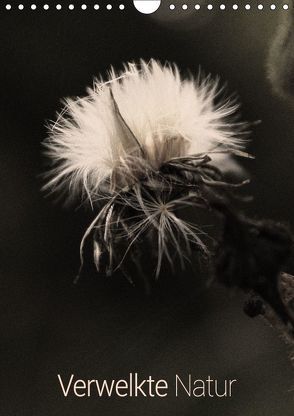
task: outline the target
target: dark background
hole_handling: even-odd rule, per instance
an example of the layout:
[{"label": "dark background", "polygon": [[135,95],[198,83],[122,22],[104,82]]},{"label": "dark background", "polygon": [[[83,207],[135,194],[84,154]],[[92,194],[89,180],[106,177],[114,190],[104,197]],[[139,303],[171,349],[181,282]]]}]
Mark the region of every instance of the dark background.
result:
[{"label": "dark background", "polygon": [[[197,72],[200,64],[206,73],[220,75],[230,93],[237,91],[241,101],[243,119],[251,121],[262,119],[262,123],[253,128],[249,149],[257,158],[244,165],[253,181],[248,190],[254,197],[254,202],[248,205],[247,212],[258,217],[271,217],[293,225],[294,181],[293,106],[274,95],[266,75],[265,63],[272,37],[278,25],[279,13],[270,11],[180,12],[169,12],[166,3],[153,17],[138,14],[129,2],[123,1],[127,8],[120,12],[115,1],[113,11],[67,10],[5,11],[1,4],[0,23],[0,149],[1,229],[0,254],[1,258],[0,305],[1,345],[0,414],[8,416],[98,415],[139,416],[164,415],[289,416],[293,414],[293,371],[288,356],[289,350],[273,330],[260,321],[247,318],[242,311],[242,294],[230,294],[220,287],[204,290],[197,277],[188,270],[176,281],[172,277],[169,284],[159,284],[151,297],[147,298],[120,278],[104,279],[96,276],[90,266],[76,288],[71,283],[79,266],[79,241],[92,214],[74,208],[64,209],[40,192],[45,164],[40,144],[46,136],[45,121],[54,119],[62,97],[82,95],[94,76],[107,70],[111,64],[119,69],[124,61],[154,58],[176,62],[183,72]],[[123,377],[136,370],[143,376],[149,375],[173,380],[175,373],[183,374],[192,373],[197,378],[238,378],[232,399],[210,399],[176,398],[171,394],[165,399],[120,399],[115,400],[63,398],[57,379],[58,372],[67,378],[72,372],[81,378],[108,378]]]}]

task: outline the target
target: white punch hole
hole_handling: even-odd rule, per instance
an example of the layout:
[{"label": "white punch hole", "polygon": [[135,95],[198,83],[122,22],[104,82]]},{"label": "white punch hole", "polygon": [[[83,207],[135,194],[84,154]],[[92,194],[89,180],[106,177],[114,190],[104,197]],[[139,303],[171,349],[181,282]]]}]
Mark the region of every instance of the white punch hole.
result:
[{"label": "white punch hole", "polygon": [[136,9],[140,12],[144,14],[149,14],[153,13],[160,7],[161,1],[162,0],[134,0],[133,3]]}]

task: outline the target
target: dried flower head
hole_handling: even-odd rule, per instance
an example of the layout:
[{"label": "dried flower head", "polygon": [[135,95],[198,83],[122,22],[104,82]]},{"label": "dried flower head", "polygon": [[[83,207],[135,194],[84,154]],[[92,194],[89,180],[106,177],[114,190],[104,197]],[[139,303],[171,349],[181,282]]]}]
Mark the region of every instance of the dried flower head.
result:
[{"label": "dried flower head", "polygon": [[[82,198],[88,197],[93,207],[103,199],[103,206],[84,235],[81,245],[81,261],[83,257],[83,246],[86,238],[93,232],[94,242],[94,260],[97,267],[104,252],[108,252],[108,267],[110,272],[116,269],[145,230],[156,234],[158,263],[155,274],[159,274],[163,253],[173,263],[167,246],[171,244],[183,260],[185,249],[179,243],[182,237],[186,249],[192,241],[204,252],[205,247],[199,236],[203,232],[177,216],[177,211],[183,204],[208,207],[207,189],[218,189],[228,186],[223,180],[222,171],[226,169],[226,163],[232,154],[244,155],[244,124],[235,120],[237,101],[232,99],[220,100],[219,82],[206,77],[182,79],[176,65],[163,65],[151,59],[150,64],[143,61],[138,65],[128,63],[120,74],[111,69],[108,82],[96,80],[85,98],[66,99],[66,106],[51,128],[50,136],[45,143],[47,154],[53,161],[49,182],[44,187],[53,191],[67,189],[70,195],[78,195]],[[122,257],[115,247],[123,238],[129,242]]]}]

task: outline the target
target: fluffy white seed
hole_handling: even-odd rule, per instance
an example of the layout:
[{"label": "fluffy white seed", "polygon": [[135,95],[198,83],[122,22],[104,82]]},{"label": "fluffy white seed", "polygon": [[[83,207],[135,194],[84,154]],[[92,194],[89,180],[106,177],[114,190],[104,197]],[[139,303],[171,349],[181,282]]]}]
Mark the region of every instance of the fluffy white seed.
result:
[{"label": "fluffy white seed", "polygon": [[[235,100],[228,99],[224,102],[220,102],[218,95],[220,91],[218,80],[199,76],[195,79],[182,79],[176,65],[163,65],[152,59],[149,63],[142,61],[137,65],[130,63],[126,64],[123,72],[117,74],[112,68],[107,82],[96,80],[92,89],[88,89],[87,97],[66,100],[66,106],[50,129],[50,135],[45,143],[47,155],[54,161],[46,188],[52,191],[57,190],[68,191],[70,195],[86,195],[91,199],[98,194],[105,181],[115,182],[115,186],[123,186],[134,180],[145,169],[157,170],[163,163],[173,158],[210,151],[219,146],[224,146],[230,149],[239,149],[243,147],[242,124],[233,122],[230,116],[234,115],[238,107]],[[222,167],[228,155],[219,155],[215,163]],[[128,179],[122,180],[124,171]]]}]

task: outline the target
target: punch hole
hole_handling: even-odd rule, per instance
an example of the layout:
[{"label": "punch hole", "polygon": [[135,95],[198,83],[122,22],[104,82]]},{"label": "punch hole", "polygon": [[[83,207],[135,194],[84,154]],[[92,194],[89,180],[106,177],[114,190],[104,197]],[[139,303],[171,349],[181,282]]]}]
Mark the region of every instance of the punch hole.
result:
[{"label": "punch hole", "polygon": [[133,3],[135,8],[140,12],[144,14],[151,14],[155,12],[160,7],[161,1],[162,0],[134,0]]}]

